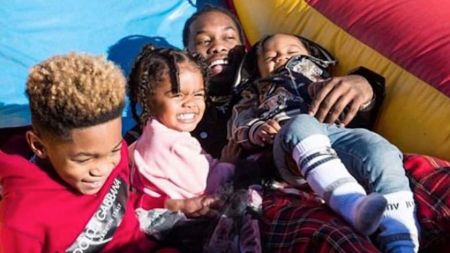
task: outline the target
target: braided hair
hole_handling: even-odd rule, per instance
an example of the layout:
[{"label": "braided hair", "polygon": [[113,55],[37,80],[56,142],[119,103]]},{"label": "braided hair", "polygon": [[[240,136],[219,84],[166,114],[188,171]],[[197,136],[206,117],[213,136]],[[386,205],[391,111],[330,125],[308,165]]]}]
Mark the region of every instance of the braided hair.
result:
[{"label": "braided hair", "polygon": [[[179,63],[189,62],[200,70],[204,78],[205,91],[208,86],[208,76],[206,63],[197,55],[193,55],[181,50],[172,48],[157,48],[152,45],[145,45],[137,57],[130,73],[128,80],[128,94],[130,98],[130,102],[133,118],[143,126],[147,121],[152,113],[150,100],[155,89],[162,84],[167,74],[170,79],[172,92],[176,93],[180,91],[179,68]],[[137,107],[139,104],[143,111],[139,113]]]}]

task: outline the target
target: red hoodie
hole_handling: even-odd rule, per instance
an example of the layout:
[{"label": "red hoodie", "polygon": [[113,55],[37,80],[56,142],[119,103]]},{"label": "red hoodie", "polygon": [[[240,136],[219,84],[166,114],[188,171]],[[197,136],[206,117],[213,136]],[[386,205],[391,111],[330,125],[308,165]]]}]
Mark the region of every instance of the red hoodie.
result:
[{"label": "red hoodie", "polygon": [[[0,150],[0,183],[3,188],[3,198],[0,202],[0,253],[21,252],[150,252],[156,248],[156,242],[148,238],[139,228],[139,224],[134,212],[134,207],[138,200],[137,196],[129,190],[129,175],[127,149],[124,142],[121,151],[122,159],[118,165],[111,174],[100,191],[94,195],[84,195],[74,191],[59,178],[53,169],[41,167],[19,154],[6,154]],[[155,203],[156,207],[162,203]]]}]

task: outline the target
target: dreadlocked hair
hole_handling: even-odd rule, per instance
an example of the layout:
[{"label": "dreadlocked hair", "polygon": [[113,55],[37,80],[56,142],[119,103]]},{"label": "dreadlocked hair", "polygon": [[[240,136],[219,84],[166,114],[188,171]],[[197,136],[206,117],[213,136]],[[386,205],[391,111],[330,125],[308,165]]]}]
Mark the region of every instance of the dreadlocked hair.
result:
[{"label": "dreadlocked hair", "polygon": [[[182,50],[171,48],[158,48],[152,45],[145,45],[140,53],[135,60],[128,79],[128,92],[132,114],[134,119],[142,126],[144,125],[152,114],[152,108],[150,108],[150,100],[154,91],[164,80],[168,74],[172,87],[172,92],[179,92],[180,87],[179,78],[179,64],[185,62],[190,62],[200,70],[204,78],[204,86],[206,91],[209,78],[207,70],[207,65],[199,55],[194,55]],[[142,111],[138,113],[138,105],[140,105]]]},{"label": "dreadlocked hair", "polygon": [[58,55],[50,58],[32,67],[28,76],[26,92],[29,100],[33,128],[43,133],[52,134],[64,138],[70,138],[70,131],[77,128],[85,128],[103,123],[121,116],[125,99],[125,86],[126,80],[118,66],[102,57],[84,54],[70,53],[66,55]]},{"label": "dreadlocked hair", "polygon": [[189,41],[190,27],[192,23],[196,20],[202,15],[206,13],[213,12],[219,12],[226,15],[227,16],[231,19],[237,28],[238,29],[239,37],[240,41],[244,44],[245,40],[244,32],[240,23],[237,17],[231,12],[227,9],[221,7],[208,4],[203,7],[203,8],[196,12],[190,17],[186,21],[182,31],[183,45],[184,47],[188,47]]}]

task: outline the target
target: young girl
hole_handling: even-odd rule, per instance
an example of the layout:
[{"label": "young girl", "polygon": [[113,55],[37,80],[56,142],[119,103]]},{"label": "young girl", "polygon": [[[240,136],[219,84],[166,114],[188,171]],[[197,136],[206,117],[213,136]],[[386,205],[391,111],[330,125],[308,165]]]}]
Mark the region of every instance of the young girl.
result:
[{"label": "young girl", "polygon": [[[367,235],[372,234],[380,226],[379,243],[384,252],[413,252],[418,250],[418,229],[416,221],[413,195],[403,168],[401,152],[379,135],[364,129],[349,129],[333,124],[323,124],[307,113],[320,81],[330,77],[328,69],[333,62],[331,56],[326,57],[331,61],[325,61],[311,56],[301,38],[287,34],[275,34],[265,38],[254,47],[256,58],[254,63],[258,70],[258,79],[243,93],[244,99],[234,107],[232,123],[232,135],[235,141],[247,148],[264,147],[273,143],[274,159],[281,176],[287,181],[293,184],[300,184],[303,177],[316,193],[326,201],[329,206],[343,217],[358,231]],[[294,166],[287,166],[288,160],[293,158]],[[372,193],[367,195],[360,182]]]},{"label": "young girl", "polygon": [[[220,160],[214,159],[203,151],[198,141],[190,135],[202,117],[205,109],[205,71],[200,62],[188,54],[174,49],[156,49],[147,45],[136,62],[131,74],[129,84],[129,91],[135,116],[143,126],[143,133],[131,148],[131,153],[133,165],[137,172],[134,176],[134,186],[149,195],[166,199],[166,207],[173,211],[180,210],[188,214],[199,211],[190,209],[189,205],[192,199],[197,200],[200,209],[205,205],[211,204],[206,195],[215,193],[221,186],[232,178],[234,171],[233,163],[238,155],[236,146],[231,143],[223,149]],[[136,107],[138,103],[142,108],[142,112],[138,116]]]}]

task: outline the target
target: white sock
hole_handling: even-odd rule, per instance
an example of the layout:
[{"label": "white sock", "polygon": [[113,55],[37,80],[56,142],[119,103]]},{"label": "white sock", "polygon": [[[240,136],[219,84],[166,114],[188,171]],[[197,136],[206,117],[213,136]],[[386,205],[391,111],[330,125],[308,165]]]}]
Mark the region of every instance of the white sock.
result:
[{"label": "white sock", "polygon": [[383,195],[388,201],[387,207],[380,225],[380,229],[381,231],[378,237],[381,249],[385,252],[393,253],[402,252],[418,252],[419,248],[419,227],[416,215],[416,210],[412,192],[408,191],[402,191]]},{"label": "white sock", "polygon": [[328,137],[324,135],[312,135],[303,140],[295,146],[292,155],[311,188],[322,198],[328,203],[331,208],[339,214],[359,232],[366,235],[372,233],[377,229],[383,213],[387,201],[380,195],[375,194],[367,197],[364,189],[353,177],[347,170],[332,148]]}]

